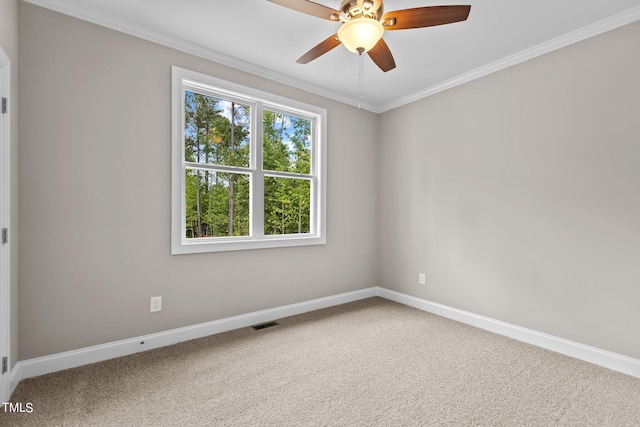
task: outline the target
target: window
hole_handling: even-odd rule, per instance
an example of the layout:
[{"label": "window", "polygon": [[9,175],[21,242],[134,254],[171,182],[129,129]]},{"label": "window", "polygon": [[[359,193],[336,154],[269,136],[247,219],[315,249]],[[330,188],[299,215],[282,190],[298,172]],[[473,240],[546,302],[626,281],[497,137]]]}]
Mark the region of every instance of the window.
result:
[{"label": "window", "polygon": [[321,244],[325,244],[326,156],[326,110],[173,66],[172,76],[172,254],[178,254]]}]

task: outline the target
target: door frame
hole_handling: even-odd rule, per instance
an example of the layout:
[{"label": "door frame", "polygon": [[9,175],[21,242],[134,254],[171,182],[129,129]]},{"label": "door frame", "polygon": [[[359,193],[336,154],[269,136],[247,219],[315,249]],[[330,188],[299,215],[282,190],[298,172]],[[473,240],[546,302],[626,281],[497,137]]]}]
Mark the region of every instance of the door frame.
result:
[{"label": "door frame", "polygon": [[[9,400],[10,394],[10,382],[12,361],[10,344],[11,328],[11,291],[10,259],[11,249],[11,235],[6,244],[0,243],[0,363],[2,358],[7,357],[7,372],[0,374],[0,401],[5,402]],[[10,114],[11,110],[9,105],[6,113],[0,112],[0,229],[6,229],[10,231],[10,212],[11,190],[10,180],[11,176],[10,141]],[[0,45],[0,98],[6,98],[10,102],[10,90],[11,86],[10,71],[11,62],[8,56]]]}]

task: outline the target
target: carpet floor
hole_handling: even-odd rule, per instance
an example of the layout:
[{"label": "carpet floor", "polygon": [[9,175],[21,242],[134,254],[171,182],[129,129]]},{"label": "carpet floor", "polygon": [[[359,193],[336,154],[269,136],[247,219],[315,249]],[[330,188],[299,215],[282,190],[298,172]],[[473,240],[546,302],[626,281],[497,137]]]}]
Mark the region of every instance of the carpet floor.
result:
[{"label": "carpet floor", "polygon": [[279,320],[277,326],[260,330],[245,328],[150,351],[25,380],[16,387],[11,402],[32,403],[33,413],[0,413],[0,426],[433,426],[640,426],[640,379],[626,375],[379,298],[372,298]]}]

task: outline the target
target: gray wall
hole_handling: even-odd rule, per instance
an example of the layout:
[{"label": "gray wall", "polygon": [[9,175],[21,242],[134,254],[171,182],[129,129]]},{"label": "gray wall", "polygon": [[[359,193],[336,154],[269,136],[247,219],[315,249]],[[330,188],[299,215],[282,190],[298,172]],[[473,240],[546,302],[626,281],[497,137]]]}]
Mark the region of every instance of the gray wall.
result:
[{"label": "gray wall", "polygon": [[[380,220],[383,232],[380,244],[381,286],[532,329],[640,359],[640,308],[640,79],[640,21],[383,114],[379,163],[381,175]],[[418,286],[418,272],[427,273],[427,287]]]},{"label": "gray wall", "polygon": [[10,125],[11,131],[10,143],[11,155],[11,220],[11,226],[9,233],[11,237],[10,290],[11,300],[10,304],[11,316],[11,352],[10,359],[13,366],[18,360],[18,168],[18,43],[18,0],[0,0],[0,44],[11,61],[11,78],[10,99],[11,121]]},{"label": "gray wall", "polygon": [[[376,284],[469,311],[605,349],[639,358],[640,298],[640,252],[639,83],[640,23],[635,23],[378,116],[245,73],[27,4],[20,2],[20,256],[19,355],[22,360],[371,286]],[[176,65],[327,108],[329,112],[328,244],[323,246],[178,256],[169,256],[170,166],[170,65]],[[148,314],[149,296],[164,295],[162,313]],[[427,287],[417,285],[418,272],[427,272]]]},{"label": "gray wall", "polygon": [[[21,57],[20,92],[20,273],[19,355],[22,360],[350,291],[376,285],[376,216],[371,214],[377,206],[375,129],[376,115],[189,55],[21,2],[19,17],[19,44]],[[175,256],[170,256],[170,68],[172,64],[326,108],[328,112],[328,207],[327,244],[320,246]],[[163,312],[149,314],[149,296],[163,295]]]}]

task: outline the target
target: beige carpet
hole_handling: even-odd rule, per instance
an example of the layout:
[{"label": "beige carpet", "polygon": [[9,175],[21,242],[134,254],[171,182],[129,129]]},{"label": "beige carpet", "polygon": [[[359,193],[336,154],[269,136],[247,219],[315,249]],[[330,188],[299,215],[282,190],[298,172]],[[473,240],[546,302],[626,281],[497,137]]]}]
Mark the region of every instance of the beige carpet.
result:
[{"label": "beige carpet", "polygon": [[404,426],[640,426],[640,379],[634,378],[379,298],[374,298],[280,320],[279,326],[258,331],[247,328],[147,352],[21,381],[11,401],[34,404],[32,414],[0,414],[0,426],[317,426]]}]

